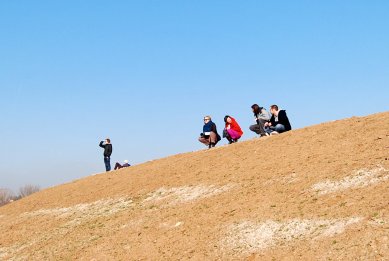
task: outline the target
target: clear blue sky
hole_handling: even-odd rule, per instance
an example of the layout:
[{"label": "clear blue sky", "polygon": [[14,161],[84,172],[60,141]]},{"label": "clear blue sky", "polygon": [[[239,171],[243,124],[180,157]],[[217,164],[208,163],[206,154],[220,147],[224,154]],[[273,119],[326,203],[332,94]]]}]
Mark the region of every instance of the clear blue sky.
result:
[{"label": "clear blue sky", "polygon": [[381,112],[389,110],[389,1],[361,1],[357,0],[333,1],[208,1],[91,1],[0,1],[0,105],[1,115],[0,186],[15,190],[27,183],[48,187],[104,171],[102,151],[98,146],[100,140],[110,136],[114,149],[111,162],[127,160],[134,164],[178,153],[202,149],[196,138],[202,130],[203,116],[210,113],[221,132],[225,113],[234,116],[245,131],[244,140],[256,136],[247,129],[253,121],[250,107],[254,102],[267,108],[274,103],[286,109],[293,127],[298,128],[332,120]]}]

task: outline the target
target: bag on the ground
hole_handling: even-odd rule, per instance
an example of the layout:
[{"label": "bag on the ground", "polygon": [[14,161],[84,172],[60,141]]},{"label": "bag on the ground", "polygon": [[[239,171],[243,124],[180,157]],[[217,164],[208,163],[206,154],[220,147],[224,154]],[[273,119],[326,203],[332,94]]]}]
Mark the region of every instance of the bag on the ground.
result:
[{"label": "bag on the ground", "polygon": [[226,129],[224,129],[223,132],[223,138],[229,137],[229,135]]}]

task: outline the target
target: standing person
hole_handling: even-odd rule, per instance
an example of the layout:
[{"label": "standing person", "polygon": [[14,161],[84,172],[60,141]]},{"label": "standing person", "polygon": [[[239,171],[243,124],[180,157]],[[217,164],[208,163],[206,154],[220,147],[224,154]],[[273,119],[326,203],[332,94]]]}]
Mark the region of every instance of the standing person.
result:
[{"label": "standing person", "polygon": [[271,111],[272,116],[269,122],[266,122],[264,126],[265,126],[267,132],[271,134],[277,134],[288,131],[292,129],[288,118],[285,110],[279,110],[278,106],[273,104],[270,108],[270,113]]},{"label": "standing person", "polygon": [[204,118],[204,122],[203,131],[198,139],[200,142],[206,145],[210,148],[215,146],[217,143],[217,142],[221,140],[221,138],[219,134],[217,132],[216,124],[213,122],[212,121],[210,116],[205,116]]},{"label": "standing person", "polygon": [[112,153],[112,146],[111,142],[109,138],[108,138],[104,140],[106,141],[101,141],[99,145],[100,147],[104,148],[104,159],[105,167],[107,172],[111,170],[110,159],[110,157]]},{"label": "standing person", "polygon": [[128,167],[132,166],[130,165],[128,160],[124,160],[124,164],[122,165],[118,162],[116,162],[114,169],[115,170]]},{"label": "standing person", "polygon": [[225,124],[225,128],[223,132],[223,137],[225,137],[229,142],[229,144],[233,143],[238,141],[238,140],[243,134],[243,132],[240,127],[236,120],[232,117],[228,115],[227,114],[224,118]]},{"label": "standing person", "polygon": [[249,129],[254,132],[258,134],[262,137],[262,136],[266,136],[267,134],[265,131],[265,126],[264,128],[265,123],[269,121],[271,117],[270,113],[268,112],[262,107],[256,104],[253,104],[251,107],[254,114],[254,116],[256,124],[250,126]]}]

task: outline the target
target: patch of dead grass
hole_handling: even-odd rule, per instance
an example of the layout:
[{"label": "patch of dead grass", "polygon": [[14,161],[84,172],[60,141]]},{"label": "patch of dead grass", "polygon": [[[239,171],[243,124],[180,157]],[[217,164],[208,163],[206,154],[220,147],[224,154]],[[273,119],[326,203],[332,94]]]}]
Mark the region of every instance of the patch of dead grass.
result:
[{"label": "patch of dead grass", "polygon": [[24,242],[17,242],[11,246],[0,248],[0,257],[1,259],[5,258],[10,260],[14,260],[11,257],[17,256],[19,261],[21,256],[20,253],[25,249],[31,247],[36,244],[50,241],[50,239],[65,235],[66,234],[73,229],[89,221],[102,217],[106,217],[127,209],[131,208],[135,205],[132,200],[128,198],[120,197],[122,198],[111,198],[99,200],[91,203],[78,204],[70,207],[62,208],[43,209],[35,211],[22,213],[18,218],[22,220],[26,219],[49,216],[60,220],[64,220],[66,223],[50,231],[43,231],[35,237],[30,238]]},{"label": "patch of dead grass", "polygon": [[226,236],[222,241],[222,249],[229,253],[242,254],[246,254],[260,251],[267,248],[295,240],[312,239],[319,239],[323,237],[330,237],[344,232],[347,226],[360,222],[363,218],[359,217],[353,217],[346,219],[332,219],[328,220],[302,219],[304,220],[294,219],[284,222],[280,222],[269,220],[259,224],[248,221],[241,222],[228,227]]},{"label": "patch of dead grass", "polygon": [[70,207],[62,208],[43,209],[31,212],[27,212],[22,214],[22,216],[31,217],[41,216],[45,216],[49,215],[59,219],[63,218],[67,218],[74,215],[74,218],[81,217],[84,219],[91,218],[95,217],[108,216],[112,215],[122,210],[128,209],[129,207],[133,206],[133,201],[128,198],[119,198],[113,199],[109,198],[100,200],[90,203],[78,204]]},{"label": "patch of dead grass", "polygon": [[166,205],[174,205],[182,203],[185,203],[204,198],[208,198],[227,191],[234,187],[231,183],[227,185],[221,186],[219,187],[215,185],[207,185],[187,186],[171,188],[165,188],[163,187],[152,193],[144,200],[144,203],[166,201]]},{"label": "patch of dead grass", "polygon": [[349,189],[367,187],[365,186],[373,185],[389,180],[389,171],[381,166],[373,169],[362,169],[357,171],[352,175],[345,177],[338,181],[331,181],[329,180],[321,182],[315,184],[311,187],[311,191],[317,192],[320,195],[324,195],[337,192],[342,191]]}]

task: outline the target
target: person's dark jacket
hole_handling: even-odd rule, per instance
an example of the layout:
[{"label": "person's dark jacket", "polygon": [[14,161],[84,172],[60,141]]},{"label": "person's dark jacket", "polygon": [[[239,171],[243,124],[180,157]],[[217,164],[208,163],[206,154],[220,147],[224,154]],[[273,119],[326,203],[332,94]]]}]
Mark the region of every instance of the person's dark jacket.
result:
[{"label": "person's dark jacket", "polygon": [[215,125],[212,121],[208,121],[205,125],[204,123],[203,129],[203,133],[209,132],[213,131],[212,130],[213,125]]},{"label": "person's dark jacket", "polygon": [[207,132],[212,132],[216,133],[217,139],[218,142],[219,140],[220,142],[221,138],[217,131],[216,124],[210,120],[210,121],[203,126],[203,134],[205,134]]},{"label": "person's dark jacket", "polygon": [[272,126],[277,126],[275,125],[280,124],[284,125],[285,129],[285,131],[288,131],[292,129],[288,118],[285,110],[280,110],[278,114],[278,121],[275,121],[275,117],[273,114],[270,120]]},{"label": "person's dark jacket", "polygon": [[103,141],[101,141],[99,145],[100,147],[104,148],[104,157],[110,157],[112,153],[112,144],[107,144],[103,145]]}]

